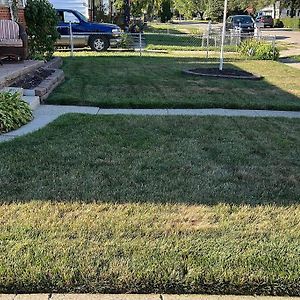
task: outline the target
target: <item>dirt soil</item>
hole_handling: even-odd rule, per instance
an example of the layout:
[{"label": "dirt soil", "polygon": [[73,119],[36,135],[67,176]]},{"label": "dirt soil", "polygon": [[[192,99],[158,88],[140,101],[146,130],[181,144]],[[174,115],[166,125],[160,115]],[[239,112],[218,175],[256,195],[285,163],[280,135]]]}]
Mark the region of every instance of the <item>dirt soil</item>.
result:
[{"label": "dirt soil", "polygon": [[254,74],[250,73],[246,71],[232,68],[229,68],[225,67],[221,72],[218,67],[212,67],[210,68],[202,68],[192,69],[184,71],[182,72],[185,74],[197,76],[203,76],[219,78],[238,79],[259,80],[263,78],[264,77]]},{"label": "dirt soil", "polygon": [[231,68],[225,68],[221,71],[217,68],[196,68],[198,69],[189,70],[196,73],[213,75],[238,76],[253,76],[253,74],[242,70],[239,70]]},{"label": "dirt soil", "polygon": [[18,87],[26,89],[33,89],[37,87],[40,83],[52,74],[54,73],[54,70],[41,68],[33,72],[27,74],[23,76],[12,84],[11,86],[14,87]]}]

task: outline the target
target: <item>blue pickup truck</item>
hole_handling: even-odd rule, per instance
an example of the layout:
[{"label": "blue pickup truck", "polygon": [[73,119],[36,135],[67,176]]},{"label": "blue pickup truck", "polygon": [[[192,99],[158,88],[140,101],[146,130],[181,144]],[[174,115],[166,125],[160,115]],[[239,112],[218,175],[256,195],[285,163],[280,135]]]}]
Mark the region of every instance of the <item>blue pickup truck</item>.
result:
[{"label": "blue pickup truck", "polygon": [[74,47],[85,47],[89,46],[93,51],[101,52],[99,51],[106,51],[110,47],[116,47],[121,41],[121,30],[119,26],[113,24],[89,22],[87,18],[79,12],[75,10],[67,9],[56,9],[59,21],[57,28],[60,35],[60,39],[56,42],[56,46],[64,46],[62,47],[70,46],[70,23],[72,28],[73,43]]}]

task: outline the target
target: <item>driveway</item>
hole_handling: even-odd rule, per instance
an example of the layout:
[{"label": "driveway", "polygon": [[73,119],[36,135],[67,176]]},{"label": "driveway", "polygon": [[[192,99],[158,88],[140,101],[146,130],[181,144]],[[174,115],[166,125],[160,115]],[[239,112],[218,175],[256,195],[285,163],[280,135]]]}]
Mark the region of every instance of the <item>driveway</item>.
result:
[{"label": "driveway", "polygon": [[262,31],[264,34],[275,35],[277,40],[285,43],[292,44],[298,47],[300,47],[300,32],[298,31],[292,31],[287,29],[281,28],[283,29],[277,28],[264,28],[266,29],[262,29]]}]

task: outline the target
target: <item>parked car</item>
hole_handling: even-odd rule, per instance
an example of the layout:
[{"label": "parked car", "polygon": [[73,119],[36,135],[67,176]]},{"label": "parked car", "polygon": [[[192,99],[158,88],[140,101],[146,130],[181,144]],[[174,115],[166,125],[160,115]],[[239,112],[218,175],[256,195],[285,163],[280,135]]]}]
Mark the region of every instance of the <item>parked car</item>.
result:
[{"label": "parked car", "polygon": [[229,16],[227,19],[226,24],[226,28],[227,30],[232,29],[238,29],[243,33],[249,34],[253,34],[256,26],[254,19],[251,16],[247,15],[235,15],[233,16]]},{"label": "parked car", "polygon": [[256,23],[260,23],[263,24],[263,27],[274,27],[274,19],[271,17],[273,16],[261,15],[259,16],[255,19]]},{"label": "parked car", "polygon": [[101,52],[99,51],[106,51],[110,47],[114,47],[118,46],[121,42],[121,31],[120,27],[114,24],[101,23],[97,23],[91,22],[83,15],[79,12],[75,10],[65,9],[56,9],[59,20],[58,24],[57,29],[60,34],[60,39],[56,43],[57,46],[70,46],[70,24],[71,24],[73,39],[73,43],[74,47],[85,47],[89,46],[93,51]]}]

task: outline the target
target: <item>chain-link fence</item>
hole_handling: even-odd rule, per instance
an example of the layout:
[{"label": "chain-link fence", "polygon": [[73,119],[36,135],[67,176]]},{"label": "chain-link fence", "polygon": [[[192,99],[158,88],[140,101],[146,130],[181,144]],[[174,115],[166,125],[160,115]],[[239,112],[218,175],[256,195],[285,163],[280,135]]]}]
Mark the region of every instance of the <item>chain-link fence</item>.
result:
[{"label": "chain-link fence", "polygon": [[[108,48],[117,49],[124,51],[137,51],[141,56],[146,52],[156,51],[160,52],[165,51],[203,51],[208,56],[211,51],[213,52],[220,51],[222,36],[220,28],[206,30],[206,32],[194,34],[188,33],[151,33],[147,32],[131,33],[122,33],[121,36],[110,36],[105,33],[101,33],[97,32],[93,33],[89,32],[73,33],[71,32],[69,36],[62,37],[61,46],[64,45],[71,50],[71,55],[73,55],[73,51],[78,48],[89,47],[96,51],[104,51]],[[274,49],[276,45],[276,36],[266,35],[258,30],[254,32],[249,33],[238,30],[231,30],[226,33],[224,45],[224,51],[228,53],[237,52],[242,42],[249,39],[253,39],[263,41],[271,44]]]}]

